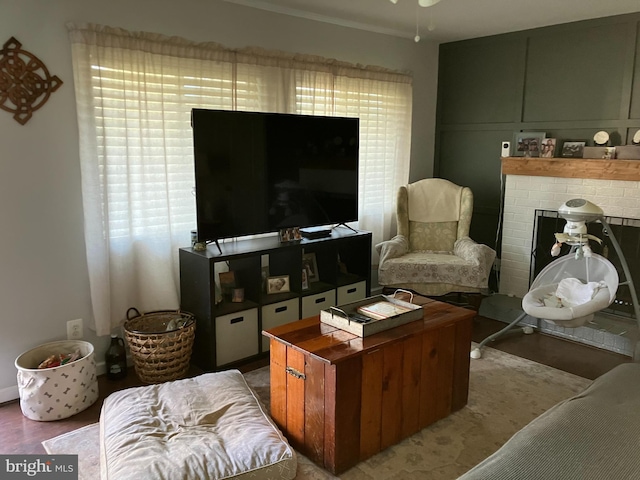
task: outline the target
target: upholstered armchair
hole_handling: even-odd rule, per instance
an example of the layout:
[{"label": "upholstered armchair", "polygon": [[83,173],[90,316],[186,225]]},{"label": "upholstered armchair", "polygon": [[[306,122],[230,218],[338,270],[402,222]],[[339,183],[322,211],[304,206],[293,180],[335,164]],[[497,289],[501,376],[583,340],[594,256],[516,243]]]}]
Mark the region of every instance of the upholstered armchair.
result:
[{"label": "upholstered armchair", "polygon": [[470,188],[459,186],[447,180],[435,178],[422,180],[399,188],[396,209],[398,234],[390,240],[377,244],[376,249],[380,255],[378,284],[386,287],[407,289],[423,295],[439,296],[451,293],[487,293],[489,276],[496,254],[494,250],[469,238],[469,231],[473,208],[473,195]]}]

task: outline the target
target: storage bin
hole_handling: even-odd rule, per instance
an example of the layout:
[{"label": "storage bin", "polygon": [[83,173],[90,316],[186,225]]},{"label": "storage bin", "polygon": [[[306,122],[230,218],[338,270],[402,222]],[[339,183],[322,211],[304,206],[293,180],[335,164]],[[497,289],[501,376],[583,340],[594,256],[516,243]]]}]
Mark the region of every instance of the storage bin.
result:
[{"label": "storage bin", "polygon": [[366,281],[362,281],[352,284],[338,287],[337,292],[337,301],[338,305],[342,305],[360,300],[366,298]]},{"label": "storage bin", "polygon": [[320,310],[327,309],[331,306],[336,305],[336,290],[329,290],[324,292],[312,295],[306,296],[302,298],[302,313],[301,317],[302,319],[320,314]]},{"label": "storage bin", "polygon": [[[262,307],[262,329],[265,330],[281,325],[295,321],[300,320],[299,311],[298,298],[294,298],[289,300],[272,304],[266,305]],[[269,338],[262,336],[262,352],[268,351],[270,347],[269,342]]]},{"label": "storage bin", "polygon": [[182,311],[162,310],[140,313],[136,308],[130,308],[127,312],[127,319],[124,324],[125,335],[132,357],[136,373],[143,382],[152,384],[175,380],[184,377],[189,369],[195,333],[196,323],[195,317],[190,313]]},{"label": "storage bin", "polygon": [[258,312],[257,308],[254,308],[230,314],[219,316],[215,318],[216,351],[216,365],[223,365],[259,354],[259,347]]},{"label": "storage bin", "polygon": [[[98,398],[98,387],[93,345],[89,342],[77,340],[67,340],[46,343],[25,352],[16,358],[15,365],[18,371],[17,376],[21,409],[24,416],[32,420],[41,421],[51,421],[64,419],[83,411],[93,404]],[[38,365],[49,356],[64,353],[71,353],[77,350],[80,352],[81,358],[73,362],[55,368],[38,369]]]}]

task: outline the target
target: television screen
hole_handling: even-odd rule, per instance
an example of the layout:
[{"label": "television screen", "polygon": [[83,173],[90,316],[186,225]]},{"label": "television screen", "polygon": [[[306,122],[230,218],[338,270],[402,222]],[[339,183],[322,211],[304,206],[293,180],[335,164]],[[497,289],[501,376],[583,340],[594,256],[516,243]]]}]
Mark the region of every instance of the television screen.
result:
[{"label": "television screen", "polygon": [[283,228],[319,226],[357,221],[358,215],[358,168],[359,120],[355,118],[194,109],[192,113],[196,185],[197,230],[199,242],[276,231]]}]

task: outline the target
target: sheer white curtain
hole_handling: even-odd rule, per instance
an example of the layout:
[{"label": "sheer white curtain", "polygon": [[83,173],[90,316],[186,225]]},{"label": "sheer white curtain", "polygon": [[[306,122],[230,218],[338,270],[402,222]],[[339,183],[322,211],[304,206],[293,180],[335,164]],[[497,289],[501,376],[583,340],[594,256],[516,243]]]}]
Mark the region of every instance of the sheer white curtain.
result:
[{"label": "sheer white curtain", "polygon": [[360,207],[358,227],[374,232],[374,242],[390,237],[397,187],[408,181],[412,91],[411,76],[378,68],[356,66],[329,59],[253,49],[232,50],[213,43],[196,43],[178,38],[95,25],[68,25],[71,40],[78,119],[86,247],[94,318],[97,335],[106,335],[121,322],[130,306],[145,310],[179,307],[179,278],[178,249],[190,243],[189,233],[195,226],[193,151],[190,115],[192,107],[360,117]]},{"label": "sheer white curtain", "polygon": [[374,245],[391,237],[395,226],[395,204],[398,187],[407,183],[409,173],[412,91],[410,84],[394,81],[382,81],[379,77],[384,74],[376,75],[377,79],[372,79],[362,74],[358,77],[351,76],[351,69],[343,68],[336,74],[302,71],[296,72],[296,113],[307,114],[360,117],[359,182],[359,213],[358,228],[372,232]]}]

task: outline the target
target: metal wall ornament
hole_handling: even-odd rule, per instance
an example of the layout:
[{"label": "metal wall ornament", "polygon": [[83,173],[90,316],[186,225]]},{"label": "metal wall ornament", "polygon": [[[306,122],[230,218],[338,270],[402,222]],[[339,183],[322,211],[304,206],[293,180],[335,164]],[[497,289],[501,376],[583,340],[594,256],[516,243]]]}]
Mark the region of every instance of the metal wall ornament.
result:
[{"label": "metal wall ornament", "polygon": [[56,91],[63,83],[58,76],[51,76],[47,68],[41,60],[28,51],[21,49],[22,44],[12,36],[3,46],[0,52],[0,108],[14,114],[13,118],[22,125],[25,125],[35,111],[42,107],[48,100],[52,92]]}]

